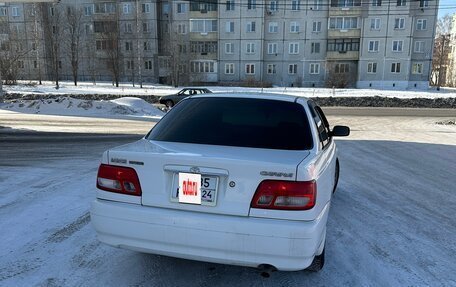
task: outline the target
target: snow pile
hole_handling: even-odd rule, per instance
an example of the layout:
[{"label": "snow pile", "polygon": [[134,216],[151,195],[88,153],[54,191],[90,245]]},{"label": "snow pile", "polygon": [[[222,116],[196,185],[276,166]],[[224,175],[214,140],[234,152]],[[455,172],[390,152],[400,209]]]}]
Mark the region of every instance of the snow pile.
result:
[{"label": "snow pile", "polygon": [[[70,82],[63,81],[57,91],[53,82],[45,82],[41,85],[20,84],[12,86],[4,86],[4,90],[9,94],[32,95],[115,95],[138,96],[162,96],[176,93],[185,87],[180,87],[176,88],[169,86],[154,84],[143,85],[141,89],[137,84],[134,88],[131,83],[123,83],[118,87],[113,86],[112,83],[101,82],[94,85],[90,82],[79,82],[77,87]],[[207,86],[212,92],[254,92],[288,94],[297,96],[312,97],[372,97],[376,96],[380,97],[415,98],[456,98],[456,89],[452,88],[443,88],[437,92],[435,88],[423,89],[395,90],[365,89],[342,89],[320,88],[279,87],[265,88],[231,87],[227,86]]]},{"label": "snow pile", "polygon": [[133,117],[161,118],[164,114],[162,111],[140,98],[128,97],[107,101],[84,100],[67,97],[58,97],[54,99],[24,100],[13,100],[9,103],[3,105],[1,109],[24,113],[29,113],[55,115],[76,116],[114,117],[124,116]]}]

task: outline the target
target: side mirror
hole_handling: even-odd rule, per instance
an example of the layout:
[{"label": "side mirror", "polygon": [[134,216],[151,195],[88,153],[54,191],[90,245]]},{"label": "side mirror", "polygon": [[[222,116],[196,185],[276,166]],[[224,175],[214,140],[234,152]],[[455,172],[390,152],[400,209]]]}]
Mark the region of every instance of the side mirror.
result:
[{"label": "side mirror", "polygon": [[334,126],[333,130],[331,131],[331,135],[334,136],[349,136],[350,132],[350,128],[346,126]]}]

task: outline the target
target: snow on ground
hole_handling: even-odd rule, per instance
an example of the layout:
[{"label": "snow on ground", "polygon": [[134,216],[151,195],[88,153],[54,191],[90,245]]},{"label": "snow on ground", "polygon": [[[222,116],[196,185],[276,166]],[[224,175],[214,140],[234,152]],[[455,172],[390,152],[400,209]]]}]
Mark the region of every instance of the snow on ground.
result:
[{"label": "snow on ground", "polygon": [[23,100],[19,100],[1,105],[1,109],[24,113],[29,113],[53,115],[80,116],[91,116],[111,118],[126,117],[142,117],[159,119],[165,114],[157,108],[142,99],[133,97],[125,97],[114,100],[102,101],[73,99],[75,98],[61,96],[55,99]]},{"label": "snow on ground", "polygon": [[[359,97],[374,96],[387,97],[410,98],[451,98],[456,97],[456,89],[442,88],[441,91],[437,91],[433,88],[422,90],[418,89],[404,90],[389,90],[367,89],[339,89],[317,88],[298,88],[286,87],[260,88],[230,87],[220,86],[209,86],[208,88],[214,92],[247,92],[284,93],[298,96],[315,97],[328,97],[332,96],[341,97]],[[43,85],[32,85],[22,84],[14,86],[4,86],[5,91],[10,93],[33,94],[52,94],[56,95],[77,94],[95,94],[132,95],[142,96],[149,95],[161,96],[178,92],[182,87],[177,88],[161,85],[144,85],[141,89],[137,84],[134,88],[131,83],[123,83],[118,87],[113,86],[112,83],[102,82],[95,85],[89,82],[79,82],[77,87],[70,82],[61,82],[60,88],[56,91],[55,86],[52,82],[43,82]]]},{"label": "snow on ground", "polygon": [[[70,136],[58,139],[52,137],[32,140],[0,136],[0,286],[234,286],[456,286],[456,219],[454,215],[456,200],[454,172],[456,168],[456,126],[435,124],[440,118],[340,116],[329,116],[332,124],[345,124],[352,127],[352,135],[338,142],[341,164],[341,178],[331,208],[328,226],[326,264],[322,272],[274,272],[270,278],[262,278],[255,269],[177,259],[113,248],[98,242],[88,216],[89,205],[95,196],[95,178],[101,151],[135,139],[106,139],[94,134],[91,140]],[[108,123],[110,130],[116,121],[125,128],[137,129],[136,121],[89,119],[99,125]],[[72,117],[60,117],[70,125]],[[24,115],[30,119],[44,115]]]}]

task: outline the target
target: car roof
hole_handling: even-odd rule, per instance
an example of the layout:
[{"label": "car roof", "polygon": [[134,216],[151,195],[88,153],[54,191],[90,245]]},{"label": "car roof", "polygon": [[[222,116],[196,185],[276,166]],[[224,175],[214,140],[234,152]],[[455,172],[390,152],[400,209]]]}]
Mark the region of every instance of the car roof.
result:
[{"label": "car roof", "polygon": [[182,90],[208,90],[207,88],[195,87],[187,87],[185,88],[180,89]]},{"label": "car roof", "polygon": [[194,98],[213,97],[218,98],[222,97],[231,98],[240,98],[261,99],[277,100],[284,101],[293,102],[300,98],[307,100],[307,98],[303,97],[299,97],[285,94],[269,93],[263,93],[243,92],[235,92],[231,93],[217,93],[205,94],[193,95],[188,98]]}]

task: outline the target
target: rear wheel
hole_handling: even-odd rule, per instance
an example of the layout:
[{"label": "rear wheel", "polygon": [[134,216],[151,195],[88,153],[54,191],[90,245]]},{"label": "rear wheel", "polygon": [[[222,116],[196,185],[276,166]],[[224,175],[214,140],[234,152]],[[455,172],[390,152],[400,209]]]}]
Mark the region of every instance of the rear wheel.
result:
[{"label": "rear wheel", "polygon": [[323,252],[319,255],[314,257],[314,259],[309,267],[306,268],[306,270],[313,272],[317,272],[321,270],[323,268],[325,261],[325,249],[323,249]]},{"label": "rear wheel", "polygon": [[166,100],[165,103],[166,107],[170,108],[174,106],[174,102],[171,100]]},{"label": "rear wheel", "polygon": [[335,175],[334,181],[333,194],[337,191],[336,190],[338,184],[340,168],[339,165],[339,161],[337,160],[336,159]]}]

